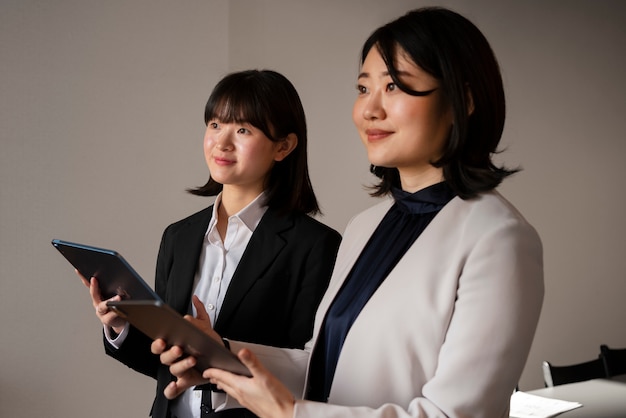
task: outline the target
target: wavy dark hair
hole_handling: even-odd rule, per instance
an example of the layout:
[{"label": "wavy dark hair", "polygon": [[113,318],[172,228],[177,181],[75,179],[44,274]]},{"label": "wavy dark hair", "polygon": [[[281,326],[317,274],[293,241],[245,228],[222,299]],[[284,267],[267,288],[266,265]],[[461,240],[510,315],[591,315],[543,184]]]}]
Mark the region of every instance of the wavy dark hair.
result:
[{"label": "wavy dark hair", "polygon": [[[496,152],[503,131],[505,118],[505,96],[498,62],[487,40],[478,28],[466,18],[448,9],[437,7],[428,7],[414,10],[379,28],[371,34],[363,46],[361,54],[361,66],[371,49],[375,47],[380,53],[395,84],[407,94],[416,95],[398,76],[396,61],[399,54],[404,53],[417,65],[439,81],[445,97],[452,108],[454,121],[450,134],[440,158],[430,164],[442,168],[445,180],[459,197],[468,199],[498,186],[504,178],[518,171],[495,166],[491,158]],[[372,196],[381,196],[390,193],[392,187],[401,187],[398,169],[372,166],[370,171],[382,180],[372,188]]]},{"label": "wavy dark hair", "polygon": [[[227,74],[214,88],[206,104],[204,118],[206,123],[213,119],[217,119],[224,123],[248,123],[259,129],[272,141],[282,141],[290,134],[295,134],[298,140],[296,148],[283,160],[275,162],[268,177],[265,187],[268,206],[285,213],[293,211],[310,214],[320,213],[320,209],[309,178],[307,158],[307,130],[305,114],[298,94],[292,83],[280,73],[270,70],[248,70]],[[204,186],[186,190],[194,195],[207,196],[215,196],[222,191],[223,185],[210,178]]]}]

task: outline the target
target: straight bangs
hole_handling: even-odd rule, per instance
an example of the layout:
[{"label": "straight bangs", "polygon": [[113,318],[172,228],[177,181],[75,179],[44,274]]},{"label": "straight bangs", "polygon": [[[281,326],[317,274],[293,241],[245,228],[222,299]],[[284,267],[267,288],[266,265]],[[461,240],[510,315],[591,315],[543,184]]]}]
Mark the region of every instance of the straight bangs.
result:
[{"label": "straight bangs", "polygon": [[273,141],[278,140],[274,137],[268,118],[268,105],[264,96],[270,93],[262,91],[260,84],[255,81],[248,83],[246,79],[241,79],[231,83],[225,82],[217,86],[206,105],[204,114],[205,124],[212,120],[217,120],[223,123],[246,123],[252,125],[263,132],[267,138]]}]

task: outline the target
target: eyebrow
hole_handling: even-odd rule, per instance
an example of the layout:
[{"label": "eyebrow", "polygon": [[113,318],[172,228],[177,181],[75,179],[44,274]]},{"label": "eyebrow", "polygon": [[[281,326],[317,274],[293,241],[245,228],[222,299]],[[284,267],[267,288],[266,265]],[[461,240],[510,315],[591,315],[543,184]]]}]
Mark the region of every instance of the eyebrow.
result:
[{"label": "eyebrow", "polygon": [[[397,70],[396,73],[398,77],[405,76],[410,77],[414,76],[413,75],[406,71]],[[370,73],[366,72],[362,72],[358,75],[357,79],[368,78],[370,78]],[[389,71],[383,71],[385,72],[381,73],[381,77],[390,77],[391,75]]]}]

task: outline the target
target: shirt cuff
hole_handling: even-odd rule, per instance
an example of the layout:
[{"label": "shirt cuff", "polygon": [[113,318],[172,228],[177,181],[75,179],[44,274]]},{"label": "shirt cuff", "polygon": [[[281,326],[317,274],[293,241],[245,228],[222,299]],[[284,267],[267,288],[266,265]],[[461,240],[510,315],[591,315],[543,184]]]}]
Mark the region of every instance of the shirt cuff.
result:
[{"label": "shirt cuff", "polygon": [[104,325],[104,334],[106,339],[108,343],[116,349],[119,349],[125,340],[128,335],[129,330],[130,326],[129,323],[126,323],[122,331],[118,335],[114,337],[114,333],[110,327]]}]

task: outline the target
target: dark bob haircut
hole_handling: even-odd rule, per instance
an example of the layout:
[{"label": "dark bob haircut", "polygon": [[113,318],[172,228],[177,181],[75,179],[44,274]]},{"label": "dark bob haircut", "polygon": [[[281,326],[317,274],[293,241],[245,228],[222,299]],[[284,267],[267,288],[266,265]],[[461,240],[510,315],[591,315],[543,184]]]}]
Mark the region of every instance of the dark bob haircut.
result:
[{"label": "dark bob haircut", "polygon": [[[433,166],[442,168],[445,180],[460,198],[466,199],[474,197],[479,193],[493,189],[507,176],[517,171],[495,166],[491,159],[497,148],[503,131],[505,116],[505,97],[499,66],[489,43],[477,27],[463,16],[444,8],[431,7],[414,10],[376,30],[366,41],[361,51],[361,65],[373,46],[379,51],[394,82],[403,92],[413,95],[417,94],[400,80],[396,66],[397,57],[402,54],[439,81],[445,97],[452,108],[454,122],[440,159],[431,162]],[[400,187],[398,169],[371,166],[371,171],[382,180],[373,189],[372,196],[388,195],[392,187]]]},{"label": "dark bob haircut", "polygon": [[[272,141],[282,141],[290,134],[296,134],[298,142],[296,148],[282,161],[275,162],[268,177],[265,187],[268,206],[285,213],[293,211],[310,214],[320,213],[320,209],[309,178],[307,158],[307,130],[304,110],[296,89],[288,79],[275,71],[267,70],[249,70],[228,74],[214,88],[205,107],[205,124],[214,118],[224,123],[248,123],[259,129]],[[187,190],[192,194],[204,196],[214,196],[222,191],[223,185],[210,178],[204,186]]]}]

